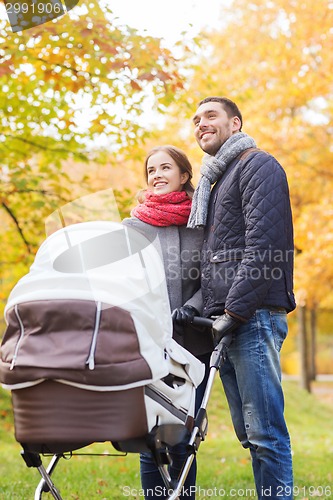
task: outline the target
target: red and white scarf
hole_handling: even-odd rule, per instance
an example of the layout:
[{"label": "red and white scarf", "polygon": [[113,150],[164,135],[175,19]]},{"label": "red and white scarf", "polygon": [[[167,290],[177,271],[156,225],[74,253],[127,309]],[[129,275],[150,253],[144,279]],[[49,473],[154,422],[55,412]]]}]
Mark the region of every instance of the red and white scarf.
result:
[{"label": "red and white scarf", "polygon": [[186,225],[187,223],[191,208],[191,200],[185,191],[174,192],[158,195],[149,190],[146,191],[144,201],[137,206],[131,211],[131,215],[136,217],[142,221],[151,225],[164,227],[174,225]]}]

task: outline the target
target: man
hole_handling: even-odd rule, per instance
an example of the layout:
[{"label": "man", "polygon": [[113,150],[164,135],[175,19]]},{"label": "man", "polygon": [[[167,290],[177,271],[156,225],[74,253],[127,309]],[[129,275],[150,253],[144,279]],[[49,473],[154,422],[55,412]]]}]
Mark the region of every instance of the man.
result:
[{"label": "man", "polygon": [[291,499],[293,483],[290,440],[284,417],[284,399],[281,384],[280,351],[287,332],[286,314],[295,308],[293,289],[293,232],[289,193],[285,172],[273,156],[256,148],[254,140],[242,131],[242,115],[235,103],[224,97],[209,97],[201,101],[193,119],[196,140],[205,154],[201,171],[202,176],[195,192],[188,227],[204,227],[204,242],[202,256],[202,289],[204,305],[204,316],[216,318],[213,324],[213,332],[216,344],[224,337],[232,337],[220,374],[228,402],[236,434],[242,445],[250,450],[258,499]]}]

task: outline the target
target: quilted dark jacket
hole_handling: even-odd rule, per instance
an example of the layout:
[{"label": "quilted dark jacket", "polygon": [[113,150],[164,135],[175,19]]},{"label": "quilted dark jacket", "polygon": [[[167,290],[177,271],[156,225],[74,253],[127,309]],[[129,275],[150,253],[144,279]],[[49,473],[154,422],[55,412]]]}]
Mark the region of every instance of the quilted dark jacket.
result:
[{"label": "quilted dark jacket", "polygon": [[210,197],[208,220],[205,231],[202,260],[202,288],[204,304],[204,316],[220,315],[226,309],[245,320],[249,319],[257,309],[263,306],[283,307],[289,312],[295,308],[295,301],[293,291],[293,228],[288,185],[284,170],[274,157],[262,150],[252,152],[244,159],[236,159],[231,163],[220,181],[215,184]]}]

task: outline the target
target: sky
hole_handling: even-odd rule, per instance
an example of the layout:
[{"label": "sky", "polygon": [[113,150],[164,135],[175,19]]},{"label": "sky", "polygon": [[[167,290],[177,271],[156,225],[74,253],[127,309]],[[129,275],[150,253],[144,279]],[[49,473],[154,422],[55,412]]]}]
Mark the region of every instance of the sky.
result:
[{"label": "sky", "polygon": [[217,25],[219,15],[223,5],[226,5],[227,0],[170,0],[166,1],[156,0],[107,0],[114,14],[119,17],[121,23],[127,24],[141,31],[146,30],[146,34],[158,37],[165,39],[168,45],[172,45],[178,40],[182,38],[182,31],[190,31],[193,35],[197,33],[204,27],[212,27]]}]

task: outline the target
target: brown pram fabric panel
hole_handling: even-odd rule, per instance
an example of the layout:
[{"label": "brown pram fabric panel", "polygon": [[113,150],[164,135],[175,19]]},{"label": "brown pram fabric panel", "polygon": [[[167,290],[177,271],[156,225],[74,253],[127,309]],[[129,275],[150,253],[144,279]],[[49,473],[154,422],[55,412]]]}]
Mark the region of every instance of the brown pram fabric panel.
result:
[{"label": "brown pram fabric panel", "polygon": [[93,442],[114,441],[144,436],[148,431],[144,399],[144,387],[140,387],[123,391],[98,392],[85,390],[52,381],[45,381],[32,387],[12,391],[15,425],[15,436],[17,441],[21,443],[29,443],[29,449],[44,452],[62,452],[72,450]]},{"label": "brown pram fabric panel", "polygon": [[[100,314],[96,347],[94,354],[94,368],[90,370],[87,362],[92,344],[96,320],[96,303],[92,301],[74,300],[46,300],[18,304],[16,312],[13,307],[7,314],[8,325],[2,342],[0,368],[1,382],[9,385],[47,378],[52,379],[61,379],[82,384],[100,386],[120,386],[151,378],[151,368],[141,354],[136,328],[129,312],[120,308],[102,304]],[[13,361],[15,349],[17,349],[17,356],[13,369],[9,369]],[[22,335],[22,325],[24,330]]]}]

